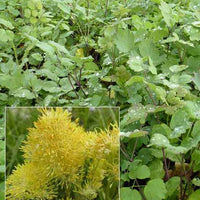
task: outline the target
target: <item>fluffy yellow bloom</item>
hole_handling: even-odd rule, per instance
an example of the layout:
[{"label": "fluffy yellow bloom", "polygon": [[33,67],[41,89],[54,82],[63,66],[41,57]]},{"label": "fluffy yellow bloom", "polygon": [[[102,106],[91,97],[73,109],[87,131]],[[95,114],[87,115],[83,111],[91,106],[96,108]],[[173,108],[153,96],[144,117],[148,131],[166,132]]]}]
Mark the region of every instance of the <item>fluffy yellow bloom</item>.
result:
[{"label": "fluffy yellow bloom", "polygon": [[[47,200],[56,199],[69,200],[80,199],[78,200],[86,199],[90,200],[95,199],[101,191],[107,199],[116,199],[105,193],[108,189],[116,191],[118,190],[119,171],[119,128],[115,125],[105,131],[100,131],[86,132],[78,123],[78,121],[71,121],[71,115],[68,111],[61,108],[57,108],[55,109],[44,109],[40,110],[42,113],[37,122],[34,123],[34,128],[30,128],[26,141],[21,149],[24,152],[25,164],[17,166],[16,170],[7,179],[7,200],[27,200],[34,199]],[[60,189],[64,196],[60,195]]]},{"label": "fluffy yellow bloom", "polygon": [[61,108],[55,108],[57,109],[45,110],[47,109],[42,110],[43,115],[39,119],[38,121],[34,123],[35,128],[29,129],[29,134],[25,143],[22,149],[23,150],[25,159],[30,160],[37,163],[44,170],[48,171],[49,176],[53,177],[57,176],[58,177],[75,173],[78,169],[83,163],[85,159],[86,141],[87,135],[83,128],[79,126],[77,122],[71,122],[71,114],[65,110]]},{"label": "fluffy yellow bloom", "polygon": [[7,191],[6,191],[8,200],[11,199],[19,200],[26,199],[31,199],[34,197],[37,199],[53,199],[54,196],[55,198],[55,193],[52,186],[49,185],[49,180],[48,176],[44,173],[40,171],[34,163],[26,163],[22,165],[18,165],[11,176],[10,175],[6,182],[6,186]]}]

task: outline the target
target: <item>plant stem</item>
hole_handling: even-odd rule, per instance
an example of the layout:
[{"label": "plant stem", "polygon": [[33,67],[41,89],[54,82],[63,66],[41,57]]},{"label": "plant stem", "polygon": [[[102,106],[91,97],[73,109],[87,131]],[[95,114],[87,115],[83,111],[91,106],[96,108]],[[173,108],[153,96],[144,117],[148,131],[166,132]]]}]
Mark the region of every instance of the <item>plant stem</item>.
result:
[{"label": "plant stem", "polygon": [[182,154],[181,164],[181,168],[180,177],[180,200],[184,200],[183,197],[183,177],[182,170],[183,172],[184,158]]},{"label": "plant stem", "polygon": [[163,156],[164,166],[165,171],[166,179],[169,180],[169,176],[167,164],[165,152],[164,146],[162,149]]},{"label": "plant stem", "polygon": [[14,42],[12,42],[12,45],[14,53],[15,59],[18,66],[19,64],[18,57],[17,56],[17,52]]},{"label": "plant stem", "polygon": [[[158,106],[157,105],[148,87],[149,86],[145,87],[145,89],[147,93],[152,101],[154,105],[154,106]],[[157,113],[155,113],[155,115],[156,119],[159,124],[161,123]]]},{"label": "plant stem", "polygon": [[106,0],[106,4],[104,16],[105,18],[107,14],[107,12],[109,2],[109,0]]},{"label": "plant stem", "polygon": [[69,73],[68,78],[69,82],[72,87],[72,88],[74,91],[78,99],[79,97],[72,83],[70,78],[70,74]]},{"label": "plant stem", "polygon": [[121,145],[120,149],[123,154],[127,159],[128,160],[130,160],[130,157],[126,151],[124,147],[124,143],[121,143]]},{"label": "plant stem", "polygon": [[134,154],[137,147],[138,138],[136,138],[136,139],[133,150],[130,160],[132,163],[134,155]]},{"label": "plant stem", "polygon": [[141,195],[143,199],[144,200],[146,200],[146,198],[143,191],[140,186],[136,178],[135,181],[137,185],[137,186],[139,189]]}]

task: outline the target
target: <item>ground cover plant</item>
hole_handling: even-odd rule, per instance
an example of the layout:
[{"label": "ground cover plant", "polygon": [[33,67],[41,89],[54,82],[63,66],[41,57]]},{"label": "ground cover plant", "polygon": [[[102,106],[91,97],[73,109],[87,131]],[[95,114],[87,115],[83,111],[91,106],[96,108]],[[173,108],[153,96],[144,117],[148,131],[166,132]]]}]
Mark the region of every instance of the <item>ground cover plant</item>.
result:
[{"label": "ground cover plant", "polygon": [[[3,118],[3,106],[8,105],[17,106],[21,105],[42,106],[57,105],[61,106],[72,105],[90,106],[109,105],[115,105],[120,106],[121,114],[121,184],[122,190],[120,199],[145,199],[149,200],[174,199],[199,199],[199,133],[200,105],[199,101],[200,83],[200,5],[198,0],[117,0],[93,1],[53,0],[33,1],[7,0],[0,3],[0,24],[1,60],[0,75],[2,115]],[[139,166],[144,170],[145,174],[140,175]],[[159,192],[155,191],[157,185],[160,185]],[[148,191],[153,191],[159,195],[155,195]],[[135,136],[143,136],[136,139]],[[3,181],[3,173],[0,177]],[[175,192],[170,188],[176,188]]]},{"label": "ground cover plant", "polygon": [[[78,118],[72,119],[72,113],[62,108],[40,109],[41,115],[36,108],[31,108],[23,109],[18,108],[16,109],[8,109],[7,114],[6,129],[11,131],[6,136],[6,146],[10,148],[6,151],[7,166],[6,193],[6,199],[16,200],[27,199],[80,199],[93,199],[97,200],[114,199],[119,200],[119,131],[117,123],[117,119],[113,119],[113,123],[105,122],[108,128],[104,130],[97,127],[93,127],[93,131],[87,131],[81,126]],[[28,134],[25,128],[27,125],[16,126],[13,122],[14,118],[18,118],[19,111],[24,116],[20,118],[26,123],[26,121],[32,123],[32,128],[28,127]],[[97,114],[101,113],[101,108],[94,111],[90,111],[90,115],[98,116]],[[20,156],[22,160],[17,160],[18,164],[13,164],[12,159]],[[117,115],[118,110],[107,108],[107,115],[111,110]],[[89,109],[76,108],[76,114],[79,109],[83,113]],[[14,165],[12,169],[10,171],[10,165]],[[90,125],[86,124],[87,126],[94,125],[91,121]],[[16,145],[13,145],[14,141]]]}]

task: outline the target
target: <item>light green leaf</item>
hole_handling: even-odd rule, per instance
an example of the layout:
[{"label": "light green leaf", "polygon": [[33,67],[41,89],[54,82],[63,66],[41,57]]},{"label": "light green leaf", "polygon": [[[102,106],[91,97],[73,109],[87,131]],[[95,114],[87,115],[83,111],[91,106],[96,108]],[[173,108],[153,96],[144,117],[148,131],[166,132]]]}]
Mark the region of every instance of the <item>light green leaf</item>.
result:
[{"label": "light green leaf", "polygon": [[54,50],[52,46],[51,46],[45,42],[39,42],[39,43],[35,45],[45,52],[50,53],[48,54],[52,55],[54,54]]},{"label": "light green leaf", "polygon": [[200,189],[197,190],[190,195],[188,199],[189,200],[195,200],[199,199],[200,195]]},{"label": "light green leaf", "polygon": [[151,172],[150,177],[151,179],[162,178],[164,177],[165,173],[163,167],[163,162],[161,160],[157,159],[154,160],[149,164],[150,174]]},{"label": "light green leaf", "polygon": [[134,76],[130,78],[125,84],[125,86],[129,86],[132,85],[137,82],[142,83],[144,82],[144,78],[140,76]]},{"label": "light green leaf", "polygon": [[169,68],[171,72],[175,73],[180,72],[188,68],[188,66],[186,65],[174,65]]},{"label": "light green leaf", "polygon": [[149,133],[147,131],[137,130],[138,129],[134,130],[134,132],[120,132],[120,136],[124,137],[135,138],[139,137],[143,137]]},{"label": "light green leaf", "polygon": [[31,99],[35,98],[35,95],[27,89],[21,88],[18,89],[13,92],[13,94],[16,98],[17,97]]},{"label": "light green leaf", "polygon": [[65,2],[62,2],[58,3],[58,8],[60,8],[64,13],[69,14],[70,14],[70,5],[69,7],[66,3],[65,5]]},{"label": "light green leaf", "polygon": [[198,122],[195,122],[191,135],[194,137],[199,137],[200,135],[200,120],[196,121]]},{"label": "light green leaf", "polygon": [[198,90],[200,91],[200,73],[194,73],[194,76],[193,81],[195,84]]},{"label": "light green leaf", "polygon": [[150,72],[155,75],[157,74],[157,70],[153,63],[152,59],[151,58],[150,56],[149,58],[149,66],[150,64],[149,68]]},{"label": "light green leaf", "polygon": [[154,145],[158,147],[169,147],[170,145],[169,140],[164,135],[156,133],[157,134],[153,134],[152,138],[150,140],[150,146]]},{"label": "light green leaf", "polygon": [[137,56],[136,57],[132,57],[128,60],[127,64],[128,62],[130,69],[134,70],[135,72],[139,72],[144,70],[143,67],[143,61],[141,57]]},{"label": "light green leaf", "polygon": [[132,189],[128,187],[124,187],[120,189],[120,198],[123,200],[142,200],[142,198],[140,194],[137,190],[132,190]]},{"label": "light green leaf", "polygon": [[200,187],[200,178],[193,178],[192,181],[192,183],[196,186]]},{"label": "light green leaf", "polygon": [[174,192],[177,191],[178,188],[180,183],[180,177],[173,177],[169,179],[166,184],[167,194],[170,198],[171,194],[172,196]]},{"label": "light green leaf", "polygon": [[8,21],[2,18],[0,18],[0,24],[1,24],[12,30],[13,28],[14,30],[14,27],[11,22]]},{"label": "light green leaf", "polygon": [[69,53],[66,48],[62,45],[53,41],[51,41],[47,42],[58,50],[57,51],[63,52],[64,53],[69,54]]},{"label": "light green leaf", "polygon": [[173,11],[171,7],[169,6],[171,5],[169,5],[163,1],[162,1],[160,6],[159,7],[166,23],[169,27],[173,27],[174,23],[175,25],[175,20],[173,18]]},{"label": "light green leaf", "polygon": [[177,111],[172,115],[172,118],[170,124],[171,129],[175,129],[176,128],[182,127],[186,129],[188,126],[189,120],[188,113],[183,109],[181,109]]},{"label": "light green leaf", "polygon": [[166,187],[162,179],[152,179],[154,180],[150,180],[147,184],[144,189],[144,193],[147,199],[148,200],[160,200],[165,199],[167,192]]},{"label": "light green leaf", "polygon": [[148,166],[146,165],[137,165],[133,168],[132,169],[131,171],[129,168],[130,172],[129,173],[129,178],[134,179],[142,179],[149,178],[150,174],[150,170]]},{"label": "light green leaf", "polygon": [[132,50],[134,46],[134,37],[133,33],[129,30],[127,29],[125,30],[122,29],[118,30],[118,31],[116,35],[115,43],[120,52],[122,52],[126,53]]},{"label": "light green leaf", "polygon": [[33,53],[32,55],[31,53],[31,57],[38,61],[42,61],[43,60],[43,56],[42,58],[41,54],[37,53]]}]

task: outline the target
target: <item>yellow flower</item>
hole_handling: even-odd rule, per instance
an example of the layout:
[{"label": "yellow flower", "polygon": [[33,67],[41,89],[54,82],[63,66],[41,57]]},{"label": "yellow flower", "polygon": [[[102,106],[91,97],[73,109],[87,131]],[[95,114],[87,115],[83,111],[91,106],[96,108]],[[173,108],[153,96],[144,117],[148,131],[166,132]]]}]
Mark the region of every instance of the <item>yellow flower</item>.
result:
[{"label": "yellow flower", "polygon": [[[34,124],[34,128],[30,128],[28,136],[22,148],[21,148],[24,153],[25,162],[23,165],[19,165],[7,179],[7,200],[19,200],[40,199],[42,200],[58,198],[59,188],[63,191],[65,190],[65,197],[60,197],[68,200],[73,199],[94,199],[98,196],[100,191],[107,191],[106,187],[110,188],[114,184],[116,191],[118,187],[119,173],[119,130],[116,124],[114,125],[107,130],[98,132],[97,131],[87,132],[79,125],[77,120],[72,122],[71,115],[68,111],[61,108],[54,109],[42,109],[40,110],[42,114]],[[104,186],[104,180],[105,178],[108,185]]]},{"label": "yellow flower", "polygon": [[43,114],[35,124],[34,122],[35,128],[29,129],[29,134],[27,140],[22,148],[24,155],[25,159],[30,160],[37,163],[40,167],[47,171],[50,177],[61,177],[65,175],[69,175],[75,173],[81,166],[85,160],[86,140],[87,135],[83,128],[79,126],[77,121],[73,122],[71,120],[71,114],[65,110],[61,108],[54,109],[49,110],[45,109],[41,110]]},{"label": "yellow flower", "polygon": [[17,200],[28,199],[36,198],[41,199],[53,199],[55,196],[55,191],[54,191],[52,186],[49,185],[49,179],[46,174],[41,171],[37,167],[35,164],[30,162],[31,163],[26,163],[22,165],[18,165],[14,171],[12,175],[9,176],[6,182],[6,188],[7,198],[5,199],[13,199]]}]

